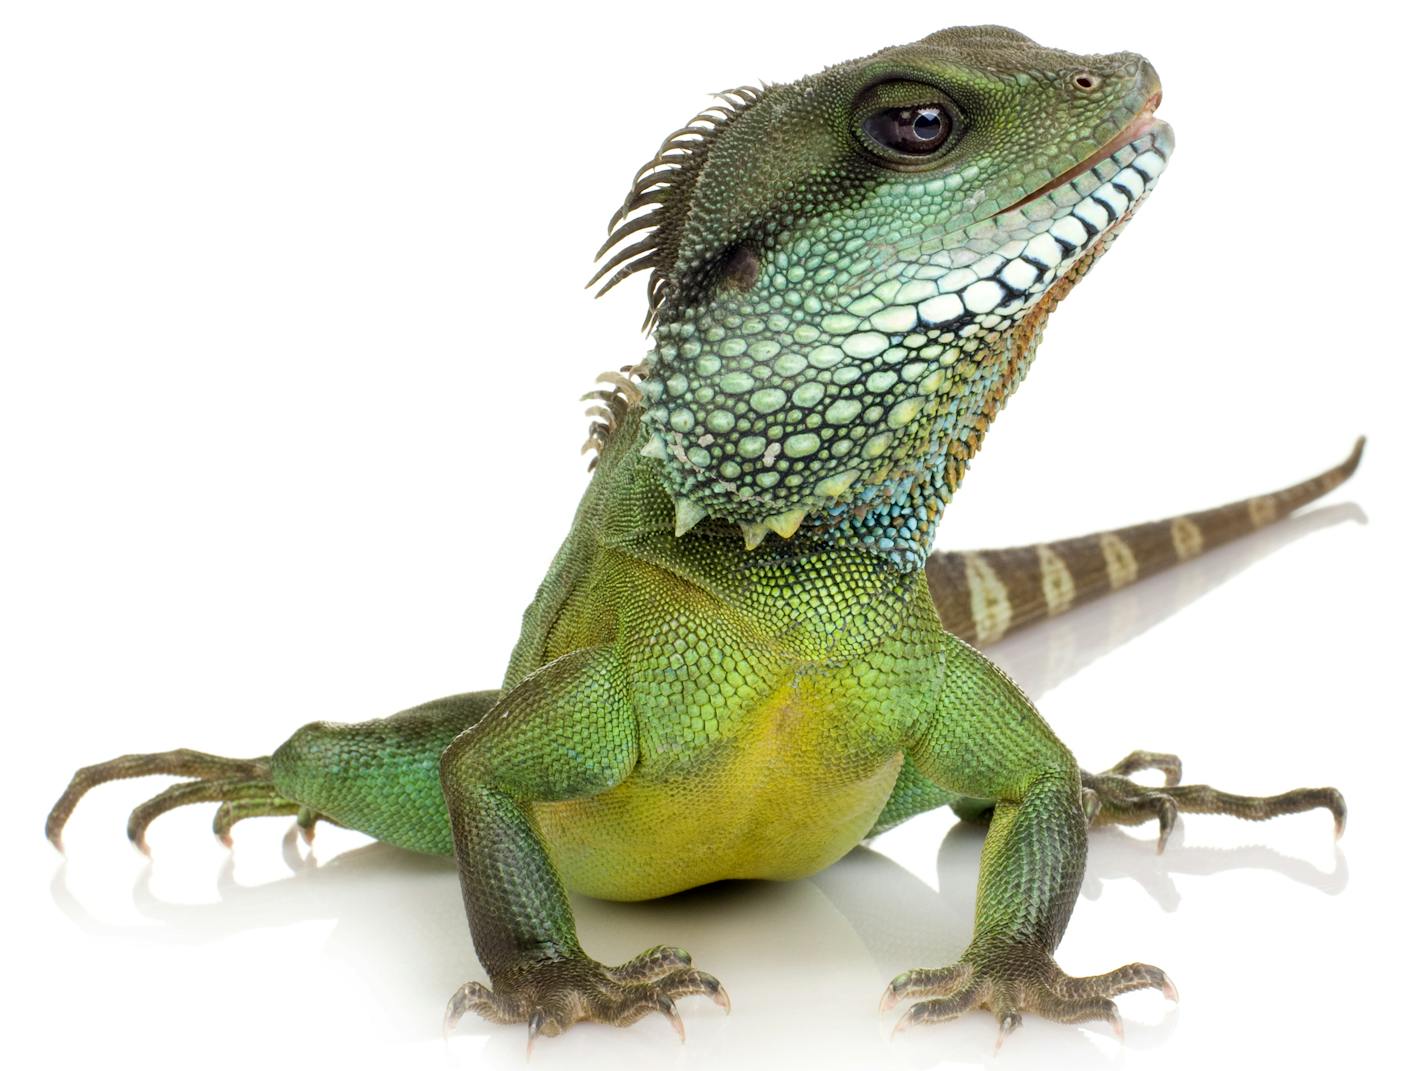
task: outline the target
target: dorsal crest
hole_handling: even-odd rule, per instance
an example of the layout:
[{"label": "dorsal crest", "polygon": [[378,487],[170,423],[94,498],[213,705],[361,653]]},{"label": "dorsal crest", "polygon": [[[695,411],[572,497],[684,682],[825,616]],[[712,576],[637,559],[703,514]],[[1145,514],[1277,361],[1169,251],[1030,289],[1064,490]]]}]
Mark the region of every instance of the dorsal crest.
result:
[{"label": "dorsal crest", "polygon": [[593,419],[589,429],[589,436],[581,449],[581,454],[593,449],[594,455],[587,468],[591,471],[597,467],[602,451],[622,423],[630,408],[641,402],[643,394],[636,381],[647,373],[647,367],[641,363],[622,367],[618,372],[605,372],[596,377],[596,382],[607,385],[584,394],[581,400],[595,402],[584,413]]},{"label": "dorsal crest", "polygon": [[690,209],[697,177],[717,135],[760,99],[766,88],[747,85],[713,94],[722,103],[706,108],[665,139],[653,157],[638,169],[625,200],[608,222],[608,237],[594,257],[603,260],[587,285],[592,286],[602,281],[598,296],[639,271],[650,270],[647,287],[648,309],[644,324],[645,331],[654,325],[674,286],[673,268]]}]

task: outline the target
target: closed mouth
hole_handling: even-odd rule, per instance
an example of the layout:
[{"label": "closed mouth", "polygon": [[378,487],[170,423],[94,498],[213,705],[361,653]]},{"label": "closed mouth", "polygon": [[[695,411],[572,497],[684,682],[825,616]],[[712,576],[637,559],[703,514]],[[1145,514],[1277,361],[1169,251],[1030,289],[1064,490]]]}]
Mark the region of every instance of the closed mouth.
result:
[{"label": "closed mouth", "polygon": [[1089,157],[1003,210],[1009,212],[1016,210],[1066,184],[1094,167],[1137,139],[1156,121],[1154,113],[1161,101],[1161,92],[1153,95],[1129,124],[1115,137]]}]

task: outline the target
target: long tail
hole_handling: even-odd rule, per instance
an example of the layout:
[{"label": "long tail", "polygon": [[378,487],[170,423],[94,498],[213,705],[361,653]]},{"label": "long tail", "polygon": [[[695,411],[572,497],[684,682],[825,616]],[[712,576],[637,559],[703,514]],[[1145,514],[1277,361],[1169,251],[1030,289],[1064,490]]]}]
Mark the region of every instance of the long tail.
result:
[{"label": "long tail", "polygon": [[1281,519],[1340,485],[1356,471],[1366,442],[1361,436],[1345,462],[1294,486],[1212,509],[1105,532],[1050,543],[995,550],[932,553],[925,566],[934,604],[947,631],[981,646],[998,641],[1012,631],[1145,578]]}]

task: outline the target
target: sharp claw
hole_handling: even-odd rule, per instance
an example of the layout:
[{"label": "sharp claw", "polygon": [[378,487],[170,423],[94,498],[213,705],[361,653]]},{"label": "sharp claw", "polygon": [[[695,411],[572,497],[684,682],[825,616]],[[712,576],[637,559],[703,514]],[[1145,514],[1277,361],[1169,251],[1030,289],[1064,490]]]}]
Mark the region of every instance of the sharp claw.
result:
[{"label": "sharp claw", "polygon": [[1177,1003],[1180,1001],[1179,991],[1171,979],[1163,972],[1160,990],[1165,998]]},{"label": "sharp claw", "polygon": [[659,994],[658,999],[659,1009],[668,1020],[679,1037],[680,1041],[685,1044],[686,1039],[684,1023],[673,999],[665,994]]},{"label": "sharp claw", "polygon": [[1101,799],[1096,791],[1086,787],[1081,794],[1081,802],[1087,826],[1091,827],[1101,808]]},{"label": "sharp claw", "polygon": [[222,832],[215,835],[221,844],[230,851],[233,847],[233,839],[230,833],[226,832]]},{"label": "sharp claw", "polygon": [[999,1052],[1006,1038],[1022,1025],[1022,1017],[1016,1012],[1011,1012],[1001,1017],[1000,1026],[994,1048],[995,1055]]},{"label": "sharp claw", "polygon": [[895,988],[895,982],[893,981],[887,985],[880,1001],[879,1007],[879,1011],[883,1013],[892,1009],[900,1001],[900,995]]},{"label": "sharp claw", "polygon": [[891,1035],[892,1039],[896,1036],[913,1026],[919,1025],[925,1014],[921,1011],[923,1003],[917,1003],[911,1005],[896,1023]]},{"label": "sharp claw", "polygon": [[296,824],[305,842],[309,845],[313,842],[318,816],[312,809],[304,807],[299,809]]},{"label": "sharp claw", "polygon": [[467,987],[463,986],[454,993],[448,1002],[443,1021],[442,1034],[446,1039],[455,1027],[464,1016],[467,1006],[464,998]]},{"label": "sharp claw", "polygon": [[1156,850],[1159,855],[1164,853],[1169,839],[1176,826],[1178,819],[1178,810],[1174,802],[1168,797],[1164,797],[1159,813],[1160,829]]},{"label": "sharp claw", "polygon": [[530,1017],[528,1029],[528,1040],[526,1048],[526,1059],[531,1058],[534,1044],[542,1031],[545,1021],[545,1016],[542,1009],[536,1008]]},{"label": "sharp claw", "polygon": [[1333,809],[1334,819],[1334,836],[1337,841],[1344,835],[1348,813],[1343,797],[1336,793],[1337,809]]},{"label": "sharp claw", "polygon": [[131,842],[138,851],[147,858],[152,858],[151,851],[145,836],[141,835],[131,838]]},{"label": "sharp claw", "polygon": [[1115,1005],[1111,1005],[1107,1020],[1111,1027],[1118,1041],[1122,1043],[1125,1039],[1125,1033],[1121,1015]]},{"label": "sharp claw", "polygon": [[711,989],[708,994],[715,1004],[722,1008],[725,1014],[731,1014],[731,1003],[730,998],[727,992],[720,982],[714,979],[713,982],[715,988]]},{"label": "sharp claw", "polygon": [[913,1006],[901,1016],[892,1030],[891,1035],[892,1040],[913,1025],[912,1018]]}]

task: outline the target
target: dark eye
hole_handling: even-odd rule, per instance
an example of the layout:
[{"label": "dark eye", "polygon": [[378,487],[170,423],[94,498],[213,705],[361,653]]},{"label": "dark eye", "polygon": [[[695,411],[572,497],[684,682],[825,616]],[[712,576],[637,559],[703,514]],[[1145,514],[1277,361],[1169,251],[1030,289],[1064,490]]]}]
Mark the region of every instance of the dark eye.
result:
[{"label": "dark eye", "polygon": [[938,103],[918,106],[888,108],[871,114],[862,122],[865,134],[879,144],[896,152],[914,155],[923,155],[933,152],[946,142],[953,130],[954,120],[948,109]]}]

